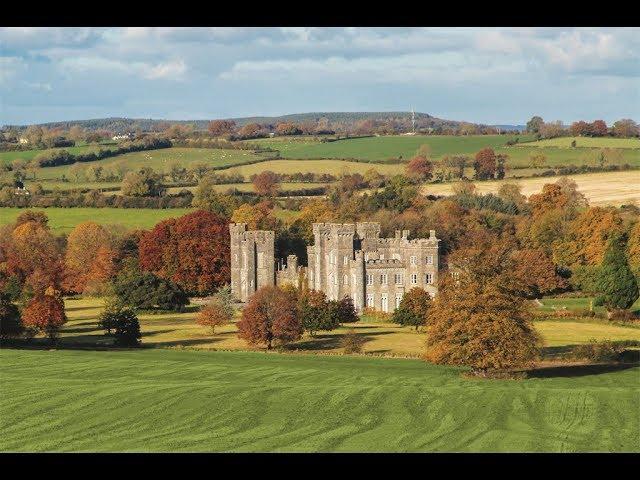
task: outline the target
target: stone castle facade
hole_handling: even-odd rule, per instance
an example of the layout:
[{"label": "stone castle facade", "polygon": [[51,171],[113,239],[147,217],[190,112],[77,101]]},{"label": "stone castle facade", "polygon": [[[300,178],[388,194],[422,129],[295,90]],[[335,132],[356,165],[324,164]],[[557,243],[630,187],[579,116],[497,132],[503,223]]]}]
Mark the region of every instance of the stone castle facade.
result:
[{"label": "stone castle facade", "polygon": [[380,224],[368,222],[352,224],[322,223],[313,224],[314,245],[307,247],[308,267],[300,267],[296,255],[289,255],[285,263],[281,259],[277,265],[274,255],[274,231],[248,231],[246,224],[231,224],[231,288],[236,297],[245,303],[260,286],[290,283],[299,286],[304,283],[311,289],[324,291],[329,299],[339,300],[347,296],[351,297],[357,310],[367,307],[390,313],[400,304],[403,294],[415,287],[423,288],[433,296],[437,293],[436,287],[439,268],[439,241],[432,229],[428,238],[409,240],[409,230],[397,231],[394,238],[380,238]]}]

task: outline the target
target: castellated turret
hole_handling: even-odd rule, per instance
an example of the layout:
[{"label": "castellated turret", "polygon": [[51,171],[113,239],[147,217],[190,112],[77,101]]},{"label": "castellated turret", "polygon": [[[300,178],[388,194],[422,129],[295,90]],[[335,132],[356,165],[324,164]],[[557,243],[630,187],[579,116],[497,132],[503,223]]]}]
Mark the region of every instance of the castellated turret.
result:
[{"label": "castellated turret", "polygon": [[329,299],[339,300],[349,295],[360,312],[366,307],[387,312],[393,311],[399,304],[404,294],[412,288],[419,287],[436,296],[439,265],[439,241],[436,237],[435,230],[431,230],[428,238],[411,239],[409,230],[396,231],[393,238],[380,238],[380,223],[366,222],[353,224],[333,223],[313,223],[314,245],[307,246],[308,268],[300,267],[295,256],[289,255],[285,264],[282,259],[274,276],[274,232],[260,231],[247,231],[245,224],[234,224],[230,226],[231,240],[232,290],[240,300],[245,301],[261,285],[305,282],[309,289],[324,291]]},{"label": "castellated turret", "polygon": [[242,302],[246,302],[249,298],[258,288],[268,285],[274,285],[275,279],[274,232],[261,230],[248,231],[245,223],[230,224],[231,248],[231,286],[233,294]]}]

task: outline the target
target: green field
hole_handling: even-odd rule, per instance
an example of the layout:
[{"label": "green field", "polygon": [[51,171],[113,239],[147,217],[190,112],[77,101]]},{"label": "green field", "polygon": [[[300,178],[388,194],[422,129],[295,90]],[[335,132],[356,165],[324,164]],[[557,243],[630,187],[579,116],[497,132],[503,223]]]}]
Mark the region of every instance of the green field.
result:
[{"label": "green field", "polygon": [[136,351],[0,350],[3,368],[2,381],[0,451],[194,451],[342,452],[346,451],[559,452],[639,452],[638,433],[640,428],[638,366],[596,374],[604,367],[582,366],[538,370],[531,379],[516,381],[463,379],[459,369],[435,366],[416,360],[269,354],[253,352],[205,352],[144,349]]},{"label": "green field", "polygon": [[[598,152],[590,148],[578,148],[572,149],[562,148],[565,140],[570,144],[571,139],[557,139],[540,142],[531,142],[533,137],[526,135],[515,136],[487,135],[463,136],[435,136],[385,136],[348,139],[322,143],[308,139],[304,141],[287,137],[280,139],[263,139],[257,143],[279,150],[283,158],[294,159],[354,159],[374,161],[383,161],[393,158],[401,158],[407,160],[413,157],[420,146],[425,144],[430,146],[433,159],[438,160],[445,155],[459,154],[472,155],[481,149],[487,147],[493,148],[496,152],[509,155],[508,167],[517,168],[524,168],[531,165],[531,156],[543,153],[547,158],[545,167],[555,167],[567,165],[599,165]],[[592,139],[580,138],[579,141],[600,140],[600,144],[596,142],[585,143],[584,147],[627,145],[622,153],[621,161],[640,167],[640,151],[630,150],[630,145],[635,145],[636,139]],[[524,143],[509,147],[505,143],[516,138]]]},{"label": "green field", "polygon": [[572,148],[572,141],[576,142],[576,148],[611,148],[634,149],[640,149],[640,138],[622,138],[600,137],[557,137],[559,138],[547,139],[525,143],[524,146],[543,147],[549,147]]},{"label": "green field", "polygon": [[8,151],[0,152],[0,164],[9,164],[16,159],[20,159],[28,161],[40,154],[63,150],[65,150],[73,154],[85,153],[92,151],[97,151],[103,148],[108,149],[111,144],[105,144],[97,145],[93,144],[91,145],[79,145],[71,147],[48,149],[43,149],[19,151]]},{"label": "green field", "polygon": [[[41,209],[36,208],[32,210],[44,211],[49,219],[49,225],[54,233],[69,233],[77,224],[87,221],[92,221],[104,225],[121,225],[129,229],[147,229],[153,226],[158,222],[167,218],[179,217],[190,211],[189,209],[135,209],[113,208],[60,208],[53,207]],[[0,207],[0,225],[14,222],[18,215],[27,209]]]}]

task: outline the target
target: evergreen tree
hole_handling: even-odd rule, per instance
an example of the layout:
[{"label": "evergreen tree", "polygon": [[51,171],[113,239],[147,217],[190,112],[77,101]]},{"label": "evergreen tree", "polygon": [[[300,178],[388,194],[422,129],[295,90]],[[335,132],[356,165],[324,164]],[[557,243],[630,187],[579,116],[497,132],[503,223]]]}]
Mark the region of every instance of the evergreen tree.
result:
[{"label": "evergreen tree", "polygon": [[431,305],[431,296],[423,289],[415,287],[403,296],[402,300],[399,306],[393,313],[392,322],[405,326],[414,326],[416,331],[421,326],[426,324],[428,311]]},{"label": "evergreen tree", "polygon": [[631,307],[640,295],[637,281],[630,268],[625,253],[625,243],[623,237],[617,236],[610,240],[604,255],[599,272],[599,276],[596,282],[596,287],[599,294],[601,303],[610,311],[616,309],[627,309]]}]

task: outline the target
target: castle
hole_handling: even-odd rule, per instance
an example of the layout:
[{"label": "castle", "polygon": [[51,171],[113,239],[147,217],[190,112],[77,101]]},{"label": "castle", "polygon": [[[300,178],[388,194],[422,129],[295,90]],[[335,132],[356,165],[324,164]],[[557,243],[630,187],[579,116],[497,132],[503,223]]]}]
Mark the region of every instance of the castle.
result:
[{"label": "castle", "polygon": [[274,231],[248,231],[246,224],[231,224],[231,286],[233,294],[244,303],[261,286],[291,283],[299,285],[303,282],[311,289],[324,291],[329,299],[339,300],[347,296],[351,297],[357,310],[367,307],[390,313],[399,305],[404,293],[415,287],[422,288],[435,296],[439,265],[439,241],[432,229],[428,238],[409,240],[409,230],[395,231],[395,238],[380,238],[380,223],[365,222],[353,224],[313,223],[314,245],[307,247],[308,267],[300,267],[296,255],[289,255],[285,264],[281,259],[276,266],[274,254]]}]

